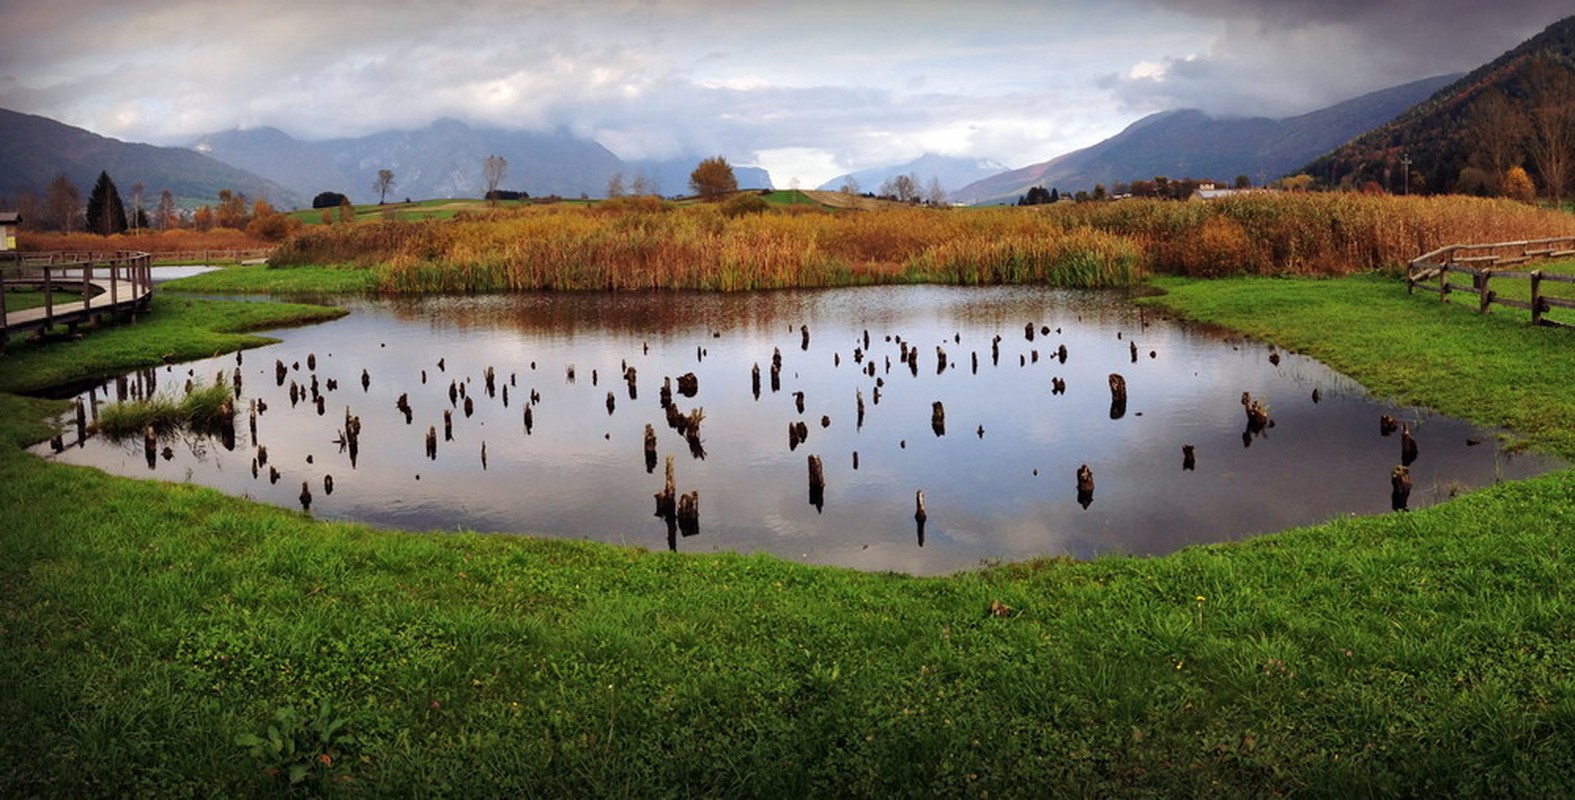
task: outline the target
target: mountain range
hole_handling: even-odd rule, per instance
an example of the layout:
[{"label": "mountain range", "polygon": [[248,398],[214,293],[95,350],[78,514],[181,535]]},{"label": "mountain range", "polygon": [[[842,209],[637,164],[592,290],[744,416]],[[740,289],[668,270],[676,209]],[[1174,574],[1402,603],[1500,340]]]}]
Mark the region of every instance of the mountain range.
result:
[{"label": "mountain range", "polygon": [[817,189],[825,191],[839,191],[852,179],[859,192],[878,192],[883,183],[900,175],[916,175],[921,188],[927,188],[932,178],[938,181],[942,189],[949,194],[973,183],[1005,171],[1006,167],[997,161],[985,159],[950,157],[934,154],[926,154],[917,159],[900,165],[871,168],[839,176],[820,185]]},{"label": "mountain range", "polygon": [[1229,183],[1242,174],[1258,185],[1283,176],[1354,137],[1396,117],[1459,76],[1438,76],[1375,92],[1329,107],[1290,118],[1217,118],[1194,109],[1157,112],[1135,122],[1120,133],[1093,146],[1043,162],[991,176],[953,192],[952,200],[969,204],[1011,203],[1035,185],[1069,192],[1164,176],[1172,178],[1209,178]]},{"label": "mountain range", "polygon": [[[626,163],[595,141],[575,137],[564,131],[550,133],[474,128],[456,120],[444,119],[418,130],[378,133],[362,137],[312,142],[298,140],[274,128],[261,128],[214,133],[195,141],[192,149],[277,182],[311,198],[323,190],[343,193],[358,205],[382,200],[372,187],[379,170],[392,170],[396,181],[389,198],[479,197],[483,194],[482,165],[488,155],[505,157],[507,168],[499,189],[528,192],[531,196],[604,197],[611,177],[621,173],[627,186],[638,173],[652,182],[651,190],[669,195],[688,193],[688,177],[702,157]],[[743,188],[770,188],[770,175],[760,168],[735,166],[735,175]]]}]

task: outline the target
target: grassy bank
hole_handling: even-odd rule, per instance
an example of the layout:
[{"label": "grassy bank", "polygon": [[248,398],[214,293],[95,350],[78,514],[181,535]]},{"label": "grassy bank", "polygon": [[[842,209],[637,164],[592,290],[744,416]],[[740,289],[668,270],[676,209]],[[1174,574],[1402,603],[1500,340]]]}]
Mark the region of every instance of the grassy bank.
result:
[{"label": "grassy bank", "polygon": [[102,329],[83,328],[84,337],[75,340],[56,338],[40,343],[18,340],[8,344],[7,353],[0,361],[0,392],[29,392],[70,382],[173,361],[190,360],[218,353],[259,346],[274,341],[249,331],[304,324],[340,317],[346,312],[328,307],[294,304],[232,303],[182,297],[156,293],[151,313],[140,316],[138,322],[108,325]]},{"label": "grassy bank", "polygon": [[[651,553],[588,544],[468,535],[417,535],[329,523],[200,489],[119,478],[38,461],[13,447],[38,436],[37,402],[0,394],[0,497],[8,510],[0,548],[0,728],[28,735],[0,737],[0,796],[204,796],[273,793],[297,770],[306,789],[328,794],[824,796],[1266,795],[1559,795],[1575,772],[1575,597],[1568,532],[1575,524],[1575,475],[1565,473],[1487,490],[1415,513],[1356,519],[1153,559],[1030,562],[974,574],[921,579],[792,565],[769,557]],[[1568,382],[1568,332],[1541,332],[1408,296],[1380,280],[1167,282],[1165,304],[1195,317],[1229,321],[1309,353],[1367,348],[1345,368],[1368,386],[1442,408],[1469,396],[1522,401]],[[1574,455],[1564,410],[1527,431],[1535,445]],[[1478,351],[1500,360],[1501,369],[1458,373]],[[306,748],[293,754],[266,744],[270,728]],[[1390,335],[1344,339],[1373,320]],[[1487,404],[1471,404],[1463,416],[1493,423]],[[205,314],[198,303],[167,316]]]}]

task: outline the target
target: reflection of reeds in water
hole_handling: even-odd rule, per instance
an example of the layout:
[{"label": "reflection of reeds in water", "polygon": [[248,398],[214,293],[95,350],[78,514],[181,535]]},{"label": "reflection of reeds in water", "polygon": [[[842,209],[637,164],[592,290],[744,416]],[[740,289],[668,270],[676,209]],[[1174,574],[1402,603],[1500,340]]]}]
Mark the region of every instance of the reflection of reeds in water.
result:
[{"label": "reflection of reeds in water", "polygon": [[1575,218],[1513,202],[1460,197],[1402,198],[1349,194],[1262,193],[1205,202],[1145,200],[1060,204],[1039,208],[949,209],[896,208],[856,212],[793,210],[730,217],[714,206],[680,207],[649,198],[584,207],[558,205],[462,216],[449,220],[317,227],[300,235],[274,255],[275,265],[348,264],[374,270],[379,289],[397,292],[487,291],[541,289],[683,289],[738,290],[922,281],[965,284],[1038,283],[1072,287],[1129,286],[1149,270],[1198,276],[1225,274],[1342,274],[1399,268],[1412,257],[1445,244],[1575,234]]},{"label": "reflection of reeds in water", "polygon": [[160,436],[185,427],[197,433],[216,433],[233,423],[233,394],[230,386],[222,382],[211,385],[194,387],[191,392],[180,398],[159,394],[150,398],[117,402],[103,406],[98,413],[97,431],[112,439],[140,436],[150,427]]}]

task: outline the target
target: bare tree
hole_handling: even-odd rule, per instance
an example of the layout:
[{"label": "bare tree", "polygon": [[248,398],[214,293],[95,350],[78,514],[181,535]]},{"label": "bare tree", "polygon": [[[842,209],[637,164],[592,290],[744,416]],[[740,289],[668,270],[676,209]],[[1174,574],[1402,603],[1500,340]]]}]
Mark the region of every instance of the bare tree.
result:
[{"label": "bare tree", "polygon": [[162,231],[171,230],[176,226],[178,219],[178,213],[174,196],[170,190],[166,189],[161,192],[154,214],[154,226]]},{"label": "bare tree", "polygon": [[606,191],[606,197],[610,199],[624,196],[626,192],[624,184],[624,180],[623,173],[620,171],[615,173],[609,178]]},{"label": "bare tree", "polygon": [[886,197],[890,197],[905,203],[914,202],[919,199],[921,190],[919,180],[914,173],[892,176],[882,183],[880,194]]},{"label": "bare tree", "polygon": [[507,159],[497,155],[487,155],[483,161],[483,181],[485,192],[484,196],[489,206],[495,206],[497,202],[496,193],[507,172]]},{"label": "bare tree", "polygon": [[132,183],[131,192],[131,198],[132,210],[128,222],[133,232],[140,230],[146,217],[144,207],[144,199],[145,185],[140,182]]},{"label": "bare tree", "polygon": [[1528,142],[1528,151],[1541,176],[1545,191],[1556,204],[1561,204],[1564,190],[1568,183],[1571,156],[1575,153],[1575,77],[1558,67],[1538,62],[1531,67],[1530,80],[1532,102],[1529,117],[1530,136]]},{"label": "bare tree", "polygon": [[388,169],[380,169],[373,184],[373,191],[379,193],[379,205],[385,204],[387,193],[393,189],[396,183],[393,171]]},{"label": "bare tree", "polygon": [[842,184],[839,189],[840,193],[851,195],[857,195],[860,191],[860,186],[858,181],[850,175],[845,177]]},{"label": "bare tree", "polygon": [[68,233],[81,227],[76,224],[83,215],[83,211],[80,191],[65,173],[61,172],[51,182],[48,187],[45,203],[51,227]]},{"label": "bare tree", "polygon": [[947,194],[936,176],[932,176],[927,186],[925,194],[925,202],[932,206],[945,206],[947,199]]},{"label": "bare tree", "polygon": [[1518,160],[1519,151],[1528,131],[1527,118],[1498,89],[1489,89],[1472,104],[1465,117],[1466,133],[1477,145],[1469,160],[1487,177],[1487,188],[1494,196],[1503,192],[1503,176]]}]

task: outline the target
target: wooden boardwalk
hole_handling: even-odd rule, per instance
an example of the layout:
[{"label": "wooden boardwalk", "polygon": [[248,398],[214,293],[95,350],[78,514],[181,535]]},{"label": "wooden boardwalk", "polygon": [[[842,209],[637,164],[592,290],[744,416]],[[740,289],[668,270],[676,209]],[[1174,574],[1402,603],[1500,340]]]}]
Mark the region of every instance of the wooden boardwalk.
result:
[{"label": "wooden boardwalk", "polygon": [[[122,251],[114,253],[19,253],[8,259],[0,259],[0,353],[13,335],[29,331],[44,331],[59,324],[74,330],[81,322],[100,319],[104,314],[146,311],[153,294],[151,257],[148,253]],[[25,289],[42,293],[44,301],[40,306],[7,312],[4,308],[7,293]]]}]

